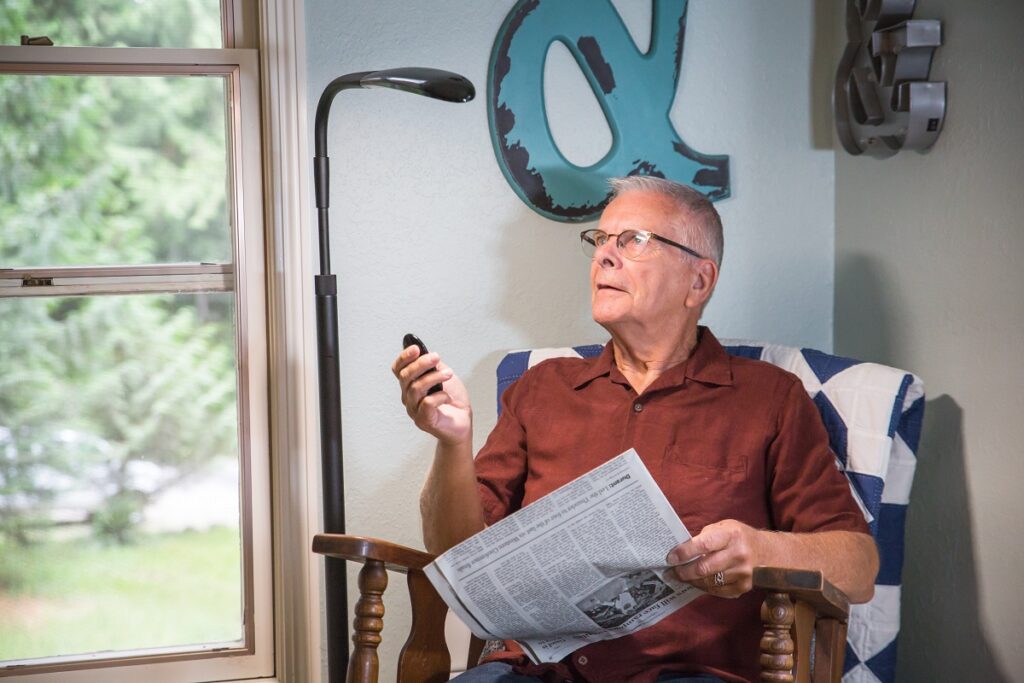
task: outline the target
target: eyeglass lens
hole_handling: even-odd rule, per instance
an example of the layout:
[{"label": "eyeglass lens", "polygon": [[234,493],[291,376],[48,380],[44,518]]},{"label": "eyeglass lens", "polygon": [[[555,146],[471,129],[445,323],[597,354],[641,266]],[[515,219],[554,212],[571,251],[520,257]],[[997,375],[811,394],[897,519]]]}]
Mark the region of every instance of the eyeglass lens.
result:
[{"label": "eyeglass lens", "polygon": [[[649,236],[636,230],[627,230],[615,236],[616,246],[626,257],[634,257],[640,255],[646,247],[649,240]],[[604,245],[611,236],[599,230],[589,230],[581,234],[581,243],[585,254],[592,257],[598,248]]]}]

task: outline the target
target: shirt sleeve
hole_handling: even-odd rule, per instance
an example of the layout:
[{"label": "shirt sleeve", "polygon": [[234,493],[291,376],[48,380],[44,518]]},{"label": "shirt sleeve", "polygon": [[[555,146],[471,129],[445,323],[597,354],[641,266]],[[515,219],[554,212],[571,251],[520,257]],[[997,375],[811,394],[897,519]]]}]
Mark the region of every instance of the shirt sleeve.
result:
[{"label": "shirt sleeve", "polygon": [[768,451],[769,492],[773,523],[777,530],[796,532],[842,530],[870,533],[863,513],[853,497],[848,480],[840,470],[835,456],[829,446],[828,435],[818,411],[799,379],[795,378],[785,394],[777,419],[777,431]]},{"label": "shirt sleeve", "polygon": [[477,453],[474,463],[480,497],[486,523],[490,525],[502,519],[521,507],[527,471],[526,430],[519,417],[519,410],[530,375],[528,371],[524,376],[509,386],[503,393],[501,399],[501,413],[483,448]]}]

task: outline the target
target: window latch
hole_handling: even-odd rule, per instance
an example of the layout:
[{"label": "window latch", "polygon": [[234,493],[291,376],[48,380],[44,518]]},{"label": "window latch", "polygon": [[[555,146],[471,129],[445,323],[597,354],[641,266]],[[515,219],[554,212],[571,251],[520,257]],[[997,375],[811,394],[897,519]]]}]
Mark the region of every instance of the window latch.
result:
[{"label": "window latch", "polygon": [[53,278],[47,277],[39,277],[23,276],[22,281],[22,287],[32,287],[53,286]]},{"label": "window latch", "polygon": [[23,46],[29,45],[36,46],[53,46],[53,42],[48,36],[41,36],[31,37],[27,35],[20,35],[20,44]]}]

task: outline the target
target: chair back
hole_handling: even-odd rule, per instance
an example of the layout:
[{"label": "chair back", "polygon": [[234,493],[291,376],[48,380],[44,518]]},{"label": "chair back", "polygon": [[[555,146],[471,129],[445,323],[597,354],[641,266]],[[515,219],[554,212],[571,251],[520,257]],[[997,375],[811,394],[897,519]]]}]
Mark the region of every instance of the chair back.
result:
[{"label": "chair back", "polygon": [[[811,349],[737,340],[721,340],[728,354],[770,362],[798,376],[822,415],[834,453],[867,520],[879,550],[881,562],[872,601],[851,607],[843,683],[893,683],[895,675],[897,638],[900,626],[900,590],[904,545],[904,526],[914,472],[924,409],[923,382],[911,373],[887,366],[840,357]],[[511,352],[504,357],[497,369],[499,409],[501,393],[529,368],[546,359],[558,357],[592,357],[600,354],[604,345],[594,344],[573,347],[536,349]]]}]

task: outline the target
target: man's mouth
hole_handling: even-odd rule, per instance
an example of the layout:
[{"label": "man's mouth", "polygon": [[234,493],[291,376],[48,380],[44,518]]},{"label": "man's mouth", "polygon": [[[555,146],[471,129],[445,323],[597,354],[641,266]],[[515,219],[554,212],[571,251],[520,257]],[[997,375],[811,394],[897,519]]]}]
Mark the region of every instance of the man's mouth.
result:
[{"label": "man's mouth", "polygon": [[617,291],[621,292],[625,290],[606,284],[600,284],[600,282],[597,286],[597,291],[608,290]]}]

